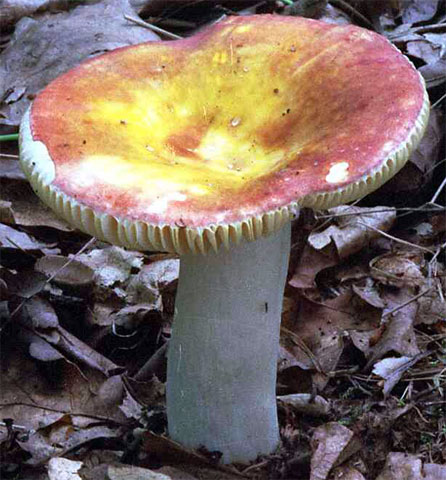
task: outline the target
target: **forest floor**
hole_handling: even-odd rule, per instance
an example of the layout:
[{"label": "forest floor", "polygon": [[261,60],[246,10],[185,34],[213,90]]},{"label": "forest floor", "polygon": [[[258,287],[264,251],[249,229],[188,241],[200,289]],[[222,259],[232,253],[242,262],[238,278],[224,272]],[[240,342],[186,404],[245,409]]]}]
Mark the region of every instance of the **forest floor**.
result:
[{"label": "forest floor", "polygon": [[[357,0],[239,1],[148,0],[83,2],[56,0],[28,1],[6,0],[0,8],[0,147],[0,320],[1,324],[0,475],[3,479],[174,480],[251,478],[255,479],[446,480],[446,157],[445,149],[446,25],[445,0],[395,0],[366,2]],[[154,34],[144,23],[162,28],[160,37],[167,41],[174,35],[185,37],[228,16],[258,13],[306,16],[341,25],[351,23],[383,34],[410,59],[425,79],[432,107],[426,134],[404,168],[390,182],[359,203],[316,212],[303,211],[293,226],[293,245],[283,311],[277,388],[281,446],[275,454],[257,459],[249,465],[221,465],[213,452],[187,450],[167,438],[165,407],[166,350],[170,334],[179,265],[176,255],[156,252],[134,252],[100,242],[74,230],[39,202],[19,167],[16,135],[21,116],[40,89],[55,77],[92,55],[124,45],[155,39]]]}]

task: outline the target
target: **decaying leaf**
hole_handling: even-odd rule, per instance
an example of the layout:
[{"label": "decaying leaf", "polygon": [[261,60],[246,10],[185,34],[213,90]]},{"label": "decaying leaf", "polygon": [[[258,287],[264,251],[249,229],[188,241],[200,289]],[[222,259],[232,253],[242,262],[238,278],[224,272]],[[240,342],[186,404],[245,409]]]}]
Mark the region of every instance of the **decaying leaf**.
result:
[{"label": "decaying leaf", "polygon": [[[28,437],[20,441],[20,447],[31,454],[32,458],[27,462],[33,465],[41,463],[61,454],[64,450],[96,438],[117,436],[117,426],[126,424],[126,419],[116,406],[107,405],[95,394],[105,377],[100,373],[85,367],[81,370],[66,362],[58,363],[58,369],[53,371],[53,375],[48,375],[48,371],[40,369],[35,360],[24,354],[23,350],[14,345],[9,345],[2,353],[2,392],[0,404],[0,414],[2,418],[12,418],[17,423],[27,429],[29,433]],[[0,428],[0,442],[5,439],[6,432]]]},{"label": "decaying leaf", "polygon": [[55,243],[47,243],[37,240],[31,236],[26,233],[6,225],[0,223],[0,247],[14,249],[19,249],[23,251],[27,251],[49,249],[55,247]]},{"label": "decaying leaf", "polygon": [[87,289],[92,289],[95,273],[91,268],[77,260],[59,255],[46,255],[38,260],[35,265],[35,270],[44,274],[53,281],[56,285],[78,293]]},{"label": "decaying leaf", "polygon": [[70,460],[62,457],[56,457],[51,459],[48,463],[48,474],[49,480],[82,480],[82,477],[78,473],[82,466],[82,462]]},{"label": "decaying leaf", "polygon": [[388,395],[401,378],[406,371],[427,355],[426,353],[423,353],[411,358],[409,357],[392,357],[386,358],[376,363],[373,369],[373,373],[379,376],[385,380],[383,387],[383,391],[384,395]]},{"label": "decaying leaf", "polygon": [[409,287],[420,286],[425,283],[425,278],[422,272],[422,268],[424,263],[424,256],[415,250],[410,251],[394,252],[384,254],[375,258],[370,262],[371,274],[374,279],[385,285],[391,285],[397,287]]},{"label": "decaying leaf", "polygon": [[107,473],[109,480],[172,480],[171,476],[151,470],[139,467],[121,465],[123,466],[108,466]]},{"label": "decaying leaf", "polygon": [[162,310],[162,293],[164,289],[178,279],[179,271],[179,259],[168,255],[164,258],[153,262],[142,267],[140,272],[132,278],[126,290],[128,303],[150,303],[153,309]]},{"label": "decaying leaf", "polygon": [[437,11],[439,0],[405,0],[402,15],[403,22],[406,24],[413,24],[430,20],[434,17]]},{"label": "decaying leaf", "polygon": [[[323,302],[315,302],[302,297],[299,303],[300,307],[294,318],[283,324],[281,341],[283,346],[289,351],[300,364],[316,370],[319,368],[322,372],[329,372],[335,369],[344,347],[343,338],[346,330],[369,330],[375,328],[379,325],[380,311],[362,301],[347,290],[335,299],[328,299]],[[302,343],[306,348],[302,348]]]},{"label": "decaying leaf", "polygon": [[343,462],[360,448],[359,443],[355,441],[353,432],[347,428],[335,422],[329,422],[316,429],[313,435],[311,442],[313,451],[313,455],[311,461],[311,473],[310,480],[326,480],[333,467]]},{"label": "decaying leaf", "polygon": [[97,249],[85,254],[77,255],[75,259],[94,270],[97,282],[100,287],[110,287],[116,284],[121,284],[129,280],[132,268],[141,269],[143,262],[143,254],[138,252],[131,252],[127,251],[122,248],[114,246],[110,246],[102,249]]},{"label": "decaying leaf", "polygon": [[444,466],[428,464],[423,468],[422,462],[418,456],[405,453],[393,452],[388,455],[385,466],[383,470],[376,480],[446,480],[446,467]]},{"label": "decaying leaf", "polygon": [[362,473],[358,471],[358,470],[354,468],[349,466],[345,467],[341,466],[341,467],[336,468],[334,472],[333,473],[333,480],[366,480]]},{"label": "decaying leaf", "polygon": [[277,399],[284,404],[291,407],[297,411],[307,415],[314,416],[323,416],[328,415],[330,407],[329,402],[322,397],[318,395],[313,398],[311,394],[305,394],[300,393],[296,394],[283,395],[279,396],[278,395]]},{"label": "decaying leaf", "polygon": [[72,227],[59,217],[49,208],[44,203],[39,200],[27,181],[23,173],[20,168],[17,160],[5,159],[0,159],[0,200],[11,204],[11,208],[13,219],[7,222],[27,227],[49,227],[64,231],[73,231]]},{"label": "decaying leaf", "polygon": [[370,240],[379,236],[378,230],[386,231],[390,229],[396,217],[396,210],[382,207],[367,208],[363,208],[351,206],[339,206],[329,210],[329,214],[333,214],[336,225],[332,225],[323,231],[311,233],[308,239],[309,244],[317,250],[321,250],[333,242],[340,258],[344,259],[359,251],[370,242]]},{"label": "decaying leaf", "polygon": [[430,325],[439,322],[445,321],[446,317],[446,302],[439,297],[437,289],[432,289],[421,297],[417,299],[418,308],[415,321],[415,325],[422,324]]}]

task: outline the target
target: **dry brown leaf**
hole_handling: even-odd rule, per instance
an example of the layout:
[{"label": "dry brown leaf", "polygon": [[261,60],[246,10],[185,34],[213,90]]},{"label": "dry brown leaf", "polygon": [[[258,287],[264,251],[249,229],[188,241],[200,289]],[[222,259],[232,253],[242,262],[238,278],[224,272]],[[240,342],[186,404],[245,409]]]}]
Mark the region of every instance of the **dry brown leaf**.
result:
[{"label": "dry brown leaf", "polygon": [[374,258],[370,263],[371,274],[374,279],[385,285],[389,285],[400,288],[405,286],[409,287],[422,286],[425,282],[425,278],[422,270],[424,263],[424,255],[414,249],[409,251],[395,252],[387,253]]},{"label": "dry brown leaf", "polygon": [[110,246],[102,249],[95,249],[88,253],[77,255],[75,259],[89,267],[95,272],[95,280],[99,287],[105,288],[120,285],[126,282],[130,279],[132,269],[140,269],[143,264],[143,254],[139,252],[126,251],[125,249],[114,246]]},{"label": "dry brown leaf", "polygon": [[[335,369],[340,356],[343,350],[343,338],[345,330],[370,330],[379,326],[380,311],[365,303],[349,291],[345,292],[332,300],[327,299],[320,303],[313,302],[303,296],[300,300],[299,309],[295,316],[282,326],[292,333],[295,337],[282,330],[281,343],[294,357],[300,364],[315,369],[318,365],[325,372],[329,372]],[[309,355],[299,342],[302,342],[311,351],[313,356]]]},{"label": "dry brown leaf", "polygon": [[38,260],[35,265],[35,270],[44,274],[48,277],[52,277],[52,282],[61,287],[78,292],[92,287],[94,279],[94,272],[91,268],[77,260],[59,255],[46,255]]},{"label": "dry brown leaf", "polygon": [[333,479],[331,480],[366,480],[364,476],[356,469],[352,467],[348,466],[345,467],[343,466],[336,468],[334,472],[333,473]]},{"label": "dry brown leaf", "polygon": [[109,480],[174,480],[173,477],[163,473],[139,467],[133,466],[122,465],[118,466],[112,465],[107,468],[107,473]]},{"label": "dry brown leaf", "polygon": [[421,359],[426,357],[430,352],[422,353],[411,358],[409,357],[392,357],[386,358],[378,362],[374,365],[373,372],[374,374],[379,376],[385,380],[383,387],[383,392],[386,397],[389,394],[393,388],[399,381],[404,373]]},{"label": "dry brown leaf", "polygon": [[[378,360],[382,358],[390,352],[396,352],[403,356],[412,357],[418,355],[420,351],[417,345],[414,329],[414,325],[417,309],[417,304],[415,300],[404,307],[394,312],[390,318],[386,320],[385,326],[383,331],[374,345],[368,345],[368,349],[363,350],[368,358],[368,362],[365,368],[369,368]],[[383,295],[388,310],[392,310],[410,300],[411,294],[403,289],[396,292],[386,291]]]},{"label": "dry brown leaf", "polygon": [[311,416],[316,416],[316,417],[328,415],[330,408],[329,402],[322,397],[318,395],[313,398],[312,394],[299,393],[277,396],[277,400],[301,413]]},{"label": "dry brown leaf", "polygon": [[332,266],[336,265],[339,261],[336,254],[332,249],[328,251],[322,252],[316,250],[309,245],[307,243],[301,256],[297,268],[288,283],[295,288],[301,289],[314,288],[316,275],[321,271]]},{"label": "dry brown leaf", "polygon": [[10,202],[13,216],[13,223],[23,226],[30,227],[49,227],[64,231],[71,231],[74,229],[60,218],[49,208],[37,198],[20,169],[18,161],[9,159],[0,159],[0,200],[4,202]]},{"label": "dry brown leaf", "polygon": [[38,240],[27,234],[9,226],[0,223],[0,247],[14,249],[18,249],[24,251],[41,250],[54,248],[56,244],[54,243],[46,243]]},{"label": "dry brown leaf", "polygon": [[423,470],[422,461],[418,456],[399,452],[392,452],[387,456],[385,467],[376,480],[446,480],[446,467],[432,464],[426,464]]},{"label": "dry brown leaf", "polygon": [[[91,369],[83,367],[82,372],[71,364],[59,363],[57,369],[53,371],[53,376],[49,376],[46,370],[39,368],[36,361],[24,354],[23,349],[10,345],[2,351],[2,391],[0,407],[0,417],[10,418],[30,431],[29,439],[19,443],[21,448],[32,455],[31,464],[43,462],[67,449],[83,443],[94,438],[116,436],[118,424],[126,424],[126,419],[116,406],[105,405],[95,393],[104,380],[103,375]],[[4,440],[6,432],[0,428],[0,441]]]},{"label": "dry brown leaf", "polygon": [[414,24],[431,20],[435,15],[438,8],[439,0],[406,0],[403,4],[402,15],[402,19],[404,24]]},{"label": "dry brown leaf", "polygon": [[352,290],[363,300],[370,305],[374,307],[383,309],[386,306],[380,295],[380,293],[376,287],[376,285],[372,278],[367,277],[363,283],[363,286],[357,285],[352,285]]},{"label": "dry brown leaf", "polygon": [[162,310],[162,291],[178,279],[179,271],[179,259],[168,256],[167,257],[151,263],[142,267],[140,272],[136,275],[132,277],[126,290],[127,300],[130,303],[144,303],[152,305],[152,309]]},{"label": "dry brown leaf", "polygon": [[357,252],[369,244],[370,240],[380,236],[376,230],[388,231],[394,223],[396,216],[396,210],[388,207],[383,207],[363,208],[359,207],[342,205],[329,210],[329,214],[333,214],[335,225],[330,226],[322,232],[315,232],[311,233],[308,239],[308,243],[317,250],[322,250],[333,242],[340,258],[344,259]]},{"label": "dry brown leaf", "polygon": [[311,440],[313,455],[311,459],[311,471],[310,480],[326,480],[333,467],[337,465],[353,454],[357,450],[359,446],[353,439],[354,435],[352,431],[336,422],[331,422],[323,425],[315,430]]},{"label": "dry brown leaf", "polygon": [[48,465],[48,476],[49,480],[82,480],[82,477],[77,473],[81,468],[83,464],[79,461],[75,461],[71,460],[61,457],[56,457],[49,460]]}]

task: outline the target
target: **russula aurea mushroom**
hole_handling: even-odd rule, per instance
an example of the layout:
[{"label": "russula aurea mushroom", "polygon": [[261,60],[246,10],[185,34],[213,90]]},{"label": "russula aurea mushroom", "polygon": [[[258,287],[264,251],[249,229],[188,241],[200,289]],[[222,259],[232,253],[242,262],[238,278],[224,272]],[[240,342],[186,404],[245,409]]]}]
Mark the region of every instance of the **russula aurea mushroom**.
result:
[{"label": "russula aurea mushroom", "polygon": [[176,252],[182,257],[173,331],[168,356],[167,408],[169,436],[187,446],[222,451],[224,462],[247,461],[276,449],[279,440],[275,396],[276,365],[282,297],[286,276],[290,237],[290,221],[301,207],[325,208],[356,199],[379,187],[402,167],[424,132],[429,110],[424,82],[410,62],[383,37],[355,26],[337,26],[300,18],[262,15],[230,18],[190,38],[171,42],[153,42],[120,49],[91,59],[57,79],[39,94],[20,125],[21,164],[34,188],[43,201],[76,227],[106,241],[133,249]]}]

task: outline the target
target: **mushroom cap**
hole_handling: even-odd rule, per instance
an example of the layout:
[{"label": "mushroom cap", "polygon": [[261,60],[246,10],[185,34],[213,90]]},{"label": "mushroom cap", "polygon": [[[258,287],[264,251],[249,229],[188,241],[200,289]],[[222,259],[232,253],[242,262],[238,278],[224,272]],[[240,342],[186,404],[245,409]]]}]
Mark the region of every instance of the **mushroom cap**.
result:
[{"label": "mushroom cap", "polygon": [[382,185],[402,167],[424,133],[430,109],[424,81],[409,61],[382,36],[356,26],[338,26],[296,17],[258,15],[245,17],[231,17],[187,39],[167,42],[152,42],[121,48],[88,60],[50,83],[37,97],[21,124],[21,164],[37,193],[53,209],[78,228],[104,240],[136,249],[162,250],[183,253],[213,251],[244,238],[250,241],[279,229],[301,207],[326,208],[357,199]]}]

